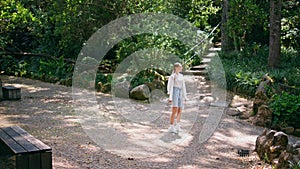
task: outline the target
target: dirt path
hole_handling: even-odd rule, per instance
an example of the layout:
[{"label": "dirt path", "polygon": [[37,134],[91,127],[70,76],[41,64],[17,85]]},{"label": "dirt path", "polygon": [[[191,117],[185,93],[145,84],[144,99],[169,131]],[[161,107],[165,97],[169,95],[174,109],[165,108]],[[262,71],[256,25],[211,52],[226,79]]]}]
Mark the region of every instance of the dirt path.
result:
[{"label": "dirt path", "polygon": [[[22,78],[18,78],[5,76],[1,76],[4,85],[13,85],[22,89],[22,99],[19,101],[4,101],[0,102],[0,127],[15,125],[19,125],[33,135],[53,148],[53,168],[57,169],[64,168],[79,168],[77,169],[89,168],[197,168],[201,169],[206,168],[255,168],[254,166],[262,166],[254,152],[248,157],[238,157],[237,150],[242,148],[253,150],[254,148],[256,137],[261,133],[263,129],[235,119],[224,114],[217,129],[207,141],[201,144],[199,138],[205,120],[209,116],[207,111],[210,107],[201,103],[195,108],[195,103],[191,99],[185,109],[186,115],[183,117],[182,124],[184,131],[177,135],[171,135],[167,132],[168,106],[157,121],[155,120],[150,123],[131,123],[114,119],[117,115],[112,113],[114,109],[113,105],[108,106],[112,99],[109,95],[97,94],[99,109],[108,120],[113,127],[108,128],[109,123],[105,123],[104,128],[99,128],[98,135],[105,135],[105,132],[110,133],[113,128],[122,131],[121,133],[126,133],[126,139],[122,138],[125,135],[113,135],[111,140],[105,139],[102,141],[114,145],[119,145],[113,148],[101,145],[97,145],[97,140],[92,140],[89,136],[90,133],[82,128],[88,128],[74,109],[74,103],[72,96],[71,88],[63,86]],[[150,141],[148,140],[160,140],[160,142]],[[127,151],[134,146],[133,151]],[[143,141],[137,144],[136,140]],[[197,116],[192,112],[198,112]],[[128,144],[124,140],[130,141],[132,139]],[[143,110],[143,106],[138,108]]]}]

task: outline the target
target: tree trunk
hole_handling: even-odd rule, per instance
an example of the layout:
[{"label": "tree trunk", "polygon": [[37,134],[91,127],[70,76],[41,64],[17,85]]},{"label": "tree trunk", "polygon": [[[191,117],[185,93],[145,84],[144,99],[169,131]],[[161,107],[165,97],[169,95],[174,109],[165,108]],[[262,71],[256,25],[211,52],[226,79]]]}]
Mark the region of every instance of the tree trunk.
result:
[{"label": "tree trunk", "polygon": [[233,41],[229,36],[227,24],[229,8],[229,0],[224,0],[223,3],[222,12],[222,16],[221,33],[221,50],[225,52],[229,52],[234,50]]},{"label": "tree trunk", "polygon": [[282,0],[270,0],[270,27],[269,46],[269,52],[268,63],[268,67],[272,69],[274,68],[278,68],[280,64],[280,60],[281,46],[280,42],[281,38],[281,12]]}]

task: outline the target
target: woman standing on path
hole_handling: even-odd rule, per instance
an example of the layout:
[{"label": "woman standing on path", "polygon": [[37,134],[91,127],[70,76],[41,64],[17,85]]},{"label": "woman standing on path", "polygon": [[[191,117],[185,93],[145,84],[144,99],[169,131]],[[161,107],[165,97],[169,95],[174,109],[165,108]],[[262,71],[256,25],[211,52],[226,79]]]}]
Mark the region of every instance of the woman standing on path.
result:
[{"label": "woman standing on path", "polygon": [[[177,133],[181,130],[180,127],[179,123],[180,121],[182,109],[184,105],[182,104],[187,100],[186,93],[186,89],[184,80],[184,76],[180,73],[182,70],[182,65],[178,62],[174,64],[174,68],[173,72],[169,78],[168,81],[167,89],[169,96],[169,102],[172,102],[172,112],[170,118],[170,126],[171,124],[169,131],[173,133]],[[175,119],[175,115],[176,117],[176,122]]]}]

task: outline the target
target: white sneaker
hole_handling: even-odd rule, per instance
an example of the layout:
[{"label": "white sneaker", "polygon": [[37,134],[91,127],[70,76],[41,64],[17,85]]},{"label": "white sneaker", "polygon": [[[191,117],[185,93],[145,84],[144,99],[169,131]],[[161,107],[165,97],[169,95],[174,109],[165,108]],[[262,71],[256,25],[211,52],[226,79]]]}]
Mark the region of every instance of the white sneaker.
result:
[{"label": "white sneaker", "polygon": [[179,124],[176,124],[175,127],[174,127],[177,132],[183,131],[182,130]]},{"label": "white sneaker", "polygon": [[177,133],[177,131],[174,126],[175,125],[171,125],[170,129],[169,127],[169,132],[173,133]]}]

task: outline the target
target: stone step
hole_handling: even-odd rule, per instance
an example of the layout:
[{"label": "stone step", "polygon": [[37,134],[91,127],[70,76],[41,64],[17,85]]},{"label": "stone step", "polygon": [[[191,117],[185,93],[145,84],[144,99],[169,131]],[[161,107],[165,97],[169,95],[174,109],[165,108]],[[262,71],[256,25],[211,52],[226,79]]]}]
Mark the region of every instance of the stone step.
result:
[{"label": "stone step", "polygon": [[199,93],[199,98],[200,100],[205,97],[209,97],[212,96],[212,93],[201,93],[200,95]]},{"label": "stone step", "polygon": [[197,87],[197,89],[202,90],[211,90],[211,87],[213,86],[209,85],[201,85]]},{"label": "stone step", "polygon": [[207,50],[210,52],[215,52],[218,53],[216,52],[221,51],[221,48],[212,47]]},{"label": "stone step", "polygon": [[183,76],[184,75],[188,75],[201,76],[206,76],[204,77],[208,76],[208,72],[205,70],[185,70],[187,71],[182,71]]},{"label": "stone step", "polygon": [[191,67],[190,70],[205,70],[208,65],[203,63],[203,64]]},{"label": "stone step", "polygon": [[203,94],[210,94],[211,92],[211,90],[200,89],[199,88],[198,93]]},{"label": "stone step", "polygon": [[209,65],[207,64],[211,62],[211,58],[207,58],[205,57],[203,58],[202,59],[201,64],[207,65]]}]

